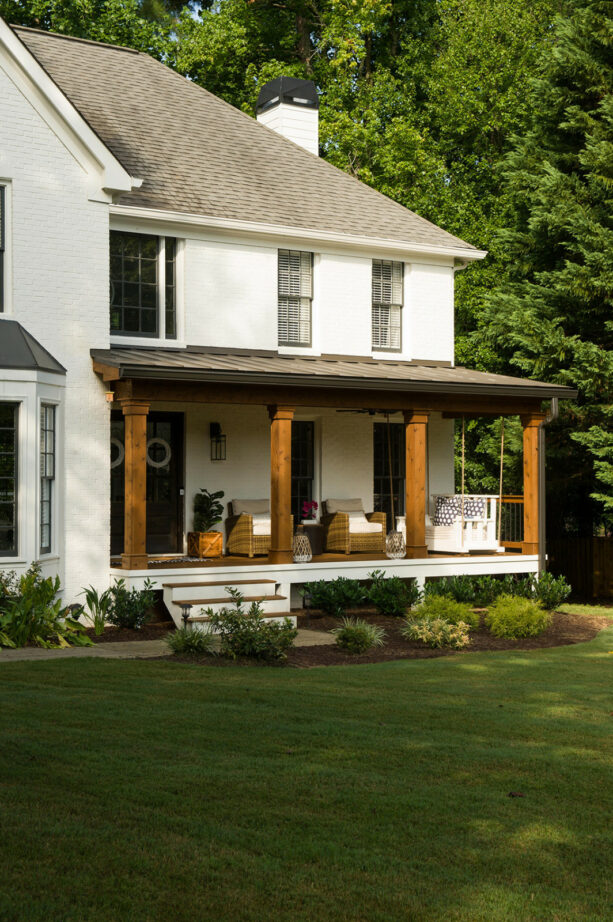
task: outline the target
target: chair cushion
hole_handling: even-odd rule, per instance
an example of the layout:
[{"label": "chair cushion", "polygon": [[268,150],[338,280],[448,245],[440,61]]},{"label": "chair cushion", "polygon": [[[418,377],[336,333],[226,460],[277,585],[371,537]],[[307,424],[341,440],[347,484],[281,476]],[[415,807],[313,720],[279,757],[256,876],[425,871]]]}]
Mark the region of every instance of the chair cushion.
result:
[{"label": "chair cushion", "polygon": [[253,536],[269,536],[271,533],[271,518],[270,513],[266,512],[267,513],[256,513],[252,514],[253,524]]},{"label": "chair cushion", "polygon": [[370,522],[366,519],[364,515],[350,515],[349,526],[349,534],[374,534],[381,533],[383,529],[382,523]]},{"label": "chair cushion", "polygon": [[364,515],[364,509],[362,501],[359,497],[352,499],[328,499],[326,502],[326,507],[328,514],[334,514],[338,512],[343,512],[347,513],[352,512],[360,512]]},{"label": "chair cushion", "polygon": [[243,500],[233,499],[231,502],[233,515],[248,514],[267,514],[270,518],[270,505],[268,499],[252,500]]}]

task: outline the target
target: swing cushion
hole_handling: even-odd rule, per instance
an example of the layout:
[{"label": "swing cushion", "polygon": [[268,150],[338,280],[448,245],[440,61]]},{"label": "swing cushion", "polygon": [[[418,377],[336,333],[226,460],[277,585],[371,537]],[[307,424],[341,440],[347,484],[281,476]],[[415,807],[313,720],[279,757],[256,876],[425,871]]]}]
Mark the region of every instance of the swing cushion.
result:
[{"label": "swing cushion", "polygon": [[[462,496],[437,496],[433,520],[433,525],[438,526],[448,526],[453,524],[462,514]],[[485,515],[486,505],[486,500],[482,497],[464,497],[464,519],[483,519]]]}]

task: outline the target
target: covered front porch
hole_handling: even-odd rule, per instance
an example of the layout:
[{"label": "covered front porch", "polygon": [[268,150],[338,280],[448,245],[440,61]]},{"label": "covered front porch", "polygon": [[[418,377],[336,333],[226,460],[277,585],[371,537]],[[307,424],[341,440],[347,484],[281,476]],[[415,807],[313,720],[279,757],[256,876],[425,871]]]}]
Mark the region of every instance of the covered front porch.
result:
[{"label": "covered front porch", "polygon": [[[429,576],[476,572],[530,572],[539,568],[539,551],[543,552],[542,515],[544,399],[566,395],[566,388],[449,367],[341,357],[308,358],[238,352],[114,348],[92,352],[94,368],[108,386],[107,394],[123,423],[123,549],[112,561],[112,570],[137,579],[149,572],[162,579],[182,568],[211,575],[232,571],[277,571],[291,583],[352,573],[365,575],[378,565],[421,581]],[[266,461],[270,511],[270,541],[267,555],[259,557],[227,556],[207,562],[186,559],[185,535],[189,529],[187,511],[179,525],[179,543],[174,554],[155,553],[147,548],[147,513],[148,418],[159,409],[184,410],[221,407],[249,412],[240,437],[232,446],[235,475],[228,498],[263,495],[252,474],[264,457],[255,457],[246,433],[250,425],[269,447]],[[292,425],[318,411],[325,422],[322,444],[336,443],[335,465],[322,472],[317,494],[322,498],[364,496],[364,463],[355,462],[363,420],[390,420],[401,431],[403,460],[402,498],[396,497],[396,511],[405,514],[393,523],[387,515],[386,531],[400,524],[405,534],[405,558],[390,562],[383,551],[334,553],[325,547],[307,565],[293,563],[294,520],[292,516]],[[433,552],[431,536],[434,493],[453,493],[453,420],[462,416],[520,416],[524,430],[524,489],[521,501],[522,537],[511,550],[496,546],[489,555],[460,544],[452,555]],[[194,450],[192,432],[183,437],[186,454]],[[183,472],[183,504],[192,500]],[[496,545],[501,537],[499,520],[494,524]]]}]

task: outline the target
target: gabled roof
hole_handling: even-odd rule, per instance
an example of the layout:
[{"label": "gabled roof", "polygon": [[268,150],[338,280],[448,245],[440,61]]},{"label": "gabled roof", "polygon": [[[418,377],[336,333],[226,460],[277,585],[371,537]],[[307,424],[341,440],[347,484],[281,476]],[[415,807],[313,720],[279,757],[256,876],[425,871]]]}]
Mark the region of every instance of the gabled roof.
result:
[{"label": "gabled roof", "polygon": [[116,347],[106,350],[91,349],[94,368],[110,378],[142,378],[159,380],[227,383],[297,385],[313,388],[366,388],[370,390],[475,396],[487,395],[509,397],[547,399],[554,397],[572,398],[577,394],[573,389],[559,385],[456,367],[346,356],[292,356],[269,352],[199,348],[177,349]]},{"label": "gabled roof", "polygon": [[42,371],[65,375],[67,370],[29,333],[16,320],[0,319],[0,369],[7,369]]},{"label": "gabled roof", "polygon": [[403,245],[457,250],[460,257],[484,255],[474,248],[264,126],[147,55],[128,49],[15,26],[15,33],[131,176],[143,177],[143,186],[119,198],[121,204],[202,216],[393,241]]}]

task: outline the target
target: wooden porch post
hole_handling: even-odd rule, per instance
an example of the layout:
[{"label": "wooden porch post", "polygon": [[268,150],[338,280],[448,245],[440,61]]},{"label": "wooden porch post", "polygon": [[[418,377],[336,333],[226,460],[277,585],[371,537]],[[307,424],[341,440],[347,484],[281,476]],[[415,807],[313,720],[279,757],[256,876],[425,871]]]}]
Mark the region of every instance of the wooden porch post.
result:
[{"label": "wooden porch post", "polygon": [[146,536],[146,464],[147,442],[147,417],[149,410],[149,403],[136,399],[128,398],[120,401],[125,421],[125,453],[124,466],[125,476],[124,525],[124,550],[122,556],[122,569],[147,569]]},{"label": "wooden porch post", "polygon": [[427,558],[427,549],[425,535],[427,463],[427,431],[429,412],[421,409],[404,410],[406,442],[406,496],[405,500],[406,530],[406,558]]},{"label": "wooden porch post", "polygon": [[539,554],[539,430],[545,418],[545,413],[537,412],[521,417],[523,428],[523,475],[524,497],[524,534],[522,548],[522,554]]},{"label": "wooden porch post", "polygon": [[268,559],[272,563],[284,563],[292,561],[291,495],[291,429],[294,412],[293,407],[275,405],[268,408],[271,422],[271,491],[270,495],[271,521],[271,545]]}]

